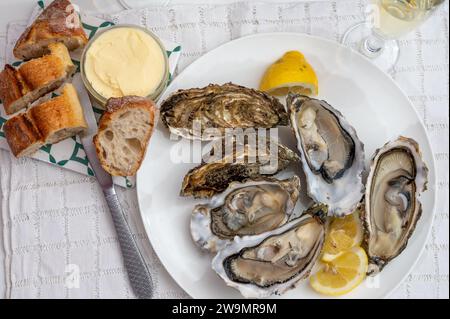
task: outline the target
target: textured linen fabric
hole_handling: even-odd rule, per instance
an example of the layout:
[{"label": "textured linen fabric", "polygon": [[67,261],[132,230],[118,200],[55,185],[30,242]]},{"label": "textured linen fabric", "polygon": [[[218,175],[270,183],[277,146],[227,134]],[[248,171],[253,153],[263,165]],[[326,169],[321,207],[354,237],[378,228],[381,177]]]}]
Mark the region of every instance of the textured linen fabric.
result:
[{"label": "textured linen fabric", "polygon": [[[94,179],[29,159],[16,160],[7,151],[0,151],[1,241],[3,251],[0,257],[4,267],[3,277],[6,298],[132,298],[133,294],[126,279],[118,244],[109,213]],[[415,268],[402,284],[391,294],[391,298],[449,298],[449,172],[449,100],[448,1],[424,25],[400,40],[401,54],[399,61],[392,73],[394,79],[411,99],[427,129],[432,144],[438,172],[438,196],[435,221],[424,252]],[[347,28],[363,20],[365,1],[341,1],[282,3],[238,3],[223,5],[178,5],[135,10],[104,17],[118,23],[138,23],[156,32],[162,37],[182,44],[183,50],[178,68],[179,72],[197,58],[212,49],[235,38],[258,32],[284,31],[303,32],[338,41]],[[180,298],[189,297],[172,280],[158,260],[147,240],[139,214],[135,191],[119,189],[119,196],[138,242],[145,254],[155,282],[157,298]],[[73,270],[70,265],[76,265],[80,272],[79,289],[72,289],[67,283]],[[4,38],[0,37],[0,51],[4,46]]]}]

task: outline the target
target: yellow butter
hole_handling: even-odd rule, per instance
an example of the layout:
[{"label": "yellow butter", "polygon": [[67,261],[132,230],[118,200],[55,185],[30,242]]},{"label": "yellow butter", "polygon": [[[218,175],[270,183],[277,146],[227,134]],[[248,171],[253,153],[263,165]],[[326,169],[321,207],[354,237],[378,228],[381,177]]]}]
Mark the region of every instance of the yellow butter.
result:
[{"label": "yellow butter", "polygon": [[161,83],[165,75],[165,57],[160,45],[155,39],[145,32],[138,29],[127,27],[121,28],[114,28],[101,34],[91,45],[86,53],[84,65],[86,78],[96,92],[106,98],[115,97],[120,97],[128,95],[148,96],[154,93]]}]

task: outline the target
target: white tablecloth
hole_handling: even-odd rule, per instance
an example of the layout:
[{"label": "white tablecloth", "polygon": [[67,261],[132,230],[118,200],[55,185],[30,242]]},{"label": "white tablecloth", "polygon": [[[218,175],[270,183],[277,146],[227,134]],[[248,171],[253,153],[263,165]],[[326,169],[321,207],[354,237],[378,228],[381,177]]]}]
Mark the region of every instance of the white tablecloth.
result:
[{"label": "white tablecloth", "polygon": [[[8,152],[0,151],[0,237],[0,292],[10,298],[132,298],[109,213],[101,197],[101,192],[94,179],[29,159],[14,159]],[[396,298],[449,298],[449,172],[449,112],[448,77],[449,61],[448,0],[432,19],[400,41],[401,56],[392,76],[406,92],[419,112],[432,142],[438,170],[438,196],[436,218],[425,251],[416,267],[391,297]],[[175,5],[123,12],[110,17],[117,23],[139,23],[152,29],[162,37],[183,44],[183,51],[179,66],[180,71],[198,57],[221,44],[244,35],[258,32],[285,31],[305,32],[337,41],[348,27],[362,20],[365,1],[342,0],[311,3],[239,3],[223,5]],[[189,297],[173,281],[159,262],[147,240],[139,215],[135,191],[119,189],[119,195],[135,235],[146,256],[156,287],[156,298],[180,298]],[[4,47],[5,38],[0,35],[0,50]],[[76,281],[70,281],[79,272],[79,289]],[[0,64],[3,65],[4,52],[0,51]]]}]

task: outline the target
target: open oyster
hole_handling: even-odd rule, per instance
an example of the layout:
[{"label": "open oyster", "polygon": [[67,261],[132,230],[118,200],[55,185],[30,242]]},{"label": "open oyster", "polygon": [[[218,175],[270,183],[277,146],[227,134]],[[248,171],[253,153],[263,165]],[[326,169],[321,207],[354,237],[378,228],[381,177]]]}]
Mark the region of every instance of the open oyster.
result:
[{"label": "open oyster", "polygon": [[219,156],[211,155],[211,161],[205,162],[189,171],[183,181],[180,196],[193,196],[196,198],[203,198],[210,197],[225,190],[231,182],[236,181],[240,182],[248,178],[254,178],[263,175],[273,175],[287,168],[291,162],[295,162],[299,160],[298,156],[290,149],[269,139],[264,140],[262,145],[259,139],[257,143],[249,143],[235,138],[231,139],[225,138],[214,143],[212,151],[218,149],[223,150]]},{"label": "open oyster", "polygon": [[400,254],[406,246],[409,238],[412,234],[421,215],[422,209],[419,199],[420,194],[426,189],[428,170],[422,159],[418,144],[411,138],[400,137],[396,140],[388,143],[381,148],[377,150],[371,162],[370,172],[368,177],[365,198],[365,208],[363,212],[363,218],[365,230],[365,238],[364,243],[369,259],[369,274],[377,274],[391,260]]},{"label": "open oyster", "polygon": [[237,182],[231,183],[226,191],[213,197],[207,204],[197,205],[194,210],[191,219],[191,236],[198,246],[211,252],[215,252],[223,248],[236,236],[256,235],[273,230],[286,223],[291,217],[300,192],[300,180],[296,175],[291,178],[282,181],[272,178],[260,178],[252,180],[247,180],[242,183]]},{"label": "open oyster", "polygon": [[244,297],[253,298],[261,298],[283,293],[287,290],[294,288],[299,281],[307,277],[319,256],[323,244],[325,233],[325,227],[321,217],[326,211],[325,206],[319,205],[311,208],[302,216],[274,230],[259,235],[242,237],[236,237],[233,242],[220,251],[212,261],[212,267],[221,278],[230,286],[239,290]]},{"label": "open oyster", "polygon": [[319,100],[296,94],[289,94],[287,100],[291,123],[296,135],[298,146],[301,155],[303,169],[306,176],[308,193],[311,198],[317,202],[328,204],[329,215],[342,216],[353,212],[363,196],[364,188],[362,181],[362,174],[364,170],[364,144],[359,140],[355,130],[346,120],[341,113],[324,101]]},{"label": "open oyster", "polygon": [[[229,83],[222,85],[211,84],[206,87],[177,91],[165,100],[161,105],[161,117],[164,124],[175,134],[187,138],[192,138],[204,140],[213,140],[219,136],[212,134],[205,134],[205,130],[209,128],[216,128],[220,135],[224,135],[226,128],[272,128],[278,126],[285,126],[289,123],[287,114],[282,104],[275,98],[263,92]],[[193,124],[199,124],[198,130]]]}]

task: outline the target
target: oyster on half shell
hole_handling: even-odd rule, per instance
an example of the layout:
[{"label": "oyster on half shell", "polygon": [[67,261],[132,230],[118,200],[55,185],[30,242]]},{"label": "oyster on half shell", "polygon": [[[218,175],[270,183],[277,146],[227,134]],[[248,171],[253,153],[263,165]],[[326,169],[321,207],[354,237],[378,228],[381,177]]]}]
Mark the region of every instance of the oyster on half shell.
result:
[{"label": "oyster on half shell", "polygon": [[306,214],[272,231],[253,236],[237,237],[216,255],[212,262],[212,267],[221,278],[230,286],[239,290],[244,297],[251,298],[260,298],[281,294],[297,285],[299,281],[307,277],[318,258],[323,245],[325,234],[325,225],[322,218],[326,211],[326,206],[318,205],[309,209]]},{"label": "oyster on half shell", "polygon": [[[230,83],[222,85],[211,84],[203,88],[196,88],[177,91],[162,102],[160,110],[162,120],[172,133],[190,139],[212,140],[217,138],[217,135],[204,134],[207,128],[216,128],[222,137],[225,133],[225,129],[242,128],[262,128],[266,129],[289,124],[288,117],[283,105],[275,98],[263,92]],[[194,123],[200,124],[197,133],[194,128]]]},{"label": "oyster on half shell", "polygon": [[291,217],[300,193],[300,180],[297,176],[284,180],[278,180],[274,178],[259,178],[245,181],[241,183],[237,182],[231,183],[227,190],[211,198],[207,204],[196,205],[191,217],[191,234],[194,241],[198,246],[211,252],[215,252],[223,248],[236,236],[240,237],[259,234],[276,229],[287,222]]},{"label": "oyster on half shell", "polygon": [[269,139],[263,140],[263,144],[257,143],[248,143],[237,138],[229,139],[225,138],[213,143],[212,152],[217,149],[222,150],[222,153],[211,161],[205,162],[189,171],[183,180],[180,195],[183,196],[193,196],[196,198],[205,198],[210,197],[225,190],[231,182],[235,181],[240,182],[249,178],[253,178],[264,175],[273,175],[287,168],[291,163],[299,161],[299,157],[290,149]]},{"label": "oyster on half shell", "polygon": [[408,240],[414,231],[422,212],[422,208],[419,198],[422,192],[426,190],[428,170],[422,159],[418,143],[412,139],[404,137],[399,138],[386,144],[376,152],[371,161],[370,172],[368,176],[363,213],[365,236],[364,244],[369,260],[369,274],[377,274],[391,260],[400,254],[407,245]]},{"label": "oyster on half shell", "polygon": [[362,175],[365,166],[364,159],[364,144],[359,140],[355,130],[347,121],[342,114],[326,102],[296,94],[288,94],[287,103],[291,124],[296,135],[298,147],[301,155],[303,171],[306,175],[308,194],[314,201],[328,205],[329,215],[340,216],[351,214],[358,205],[364,193],[364,186],[362,182]]}]

